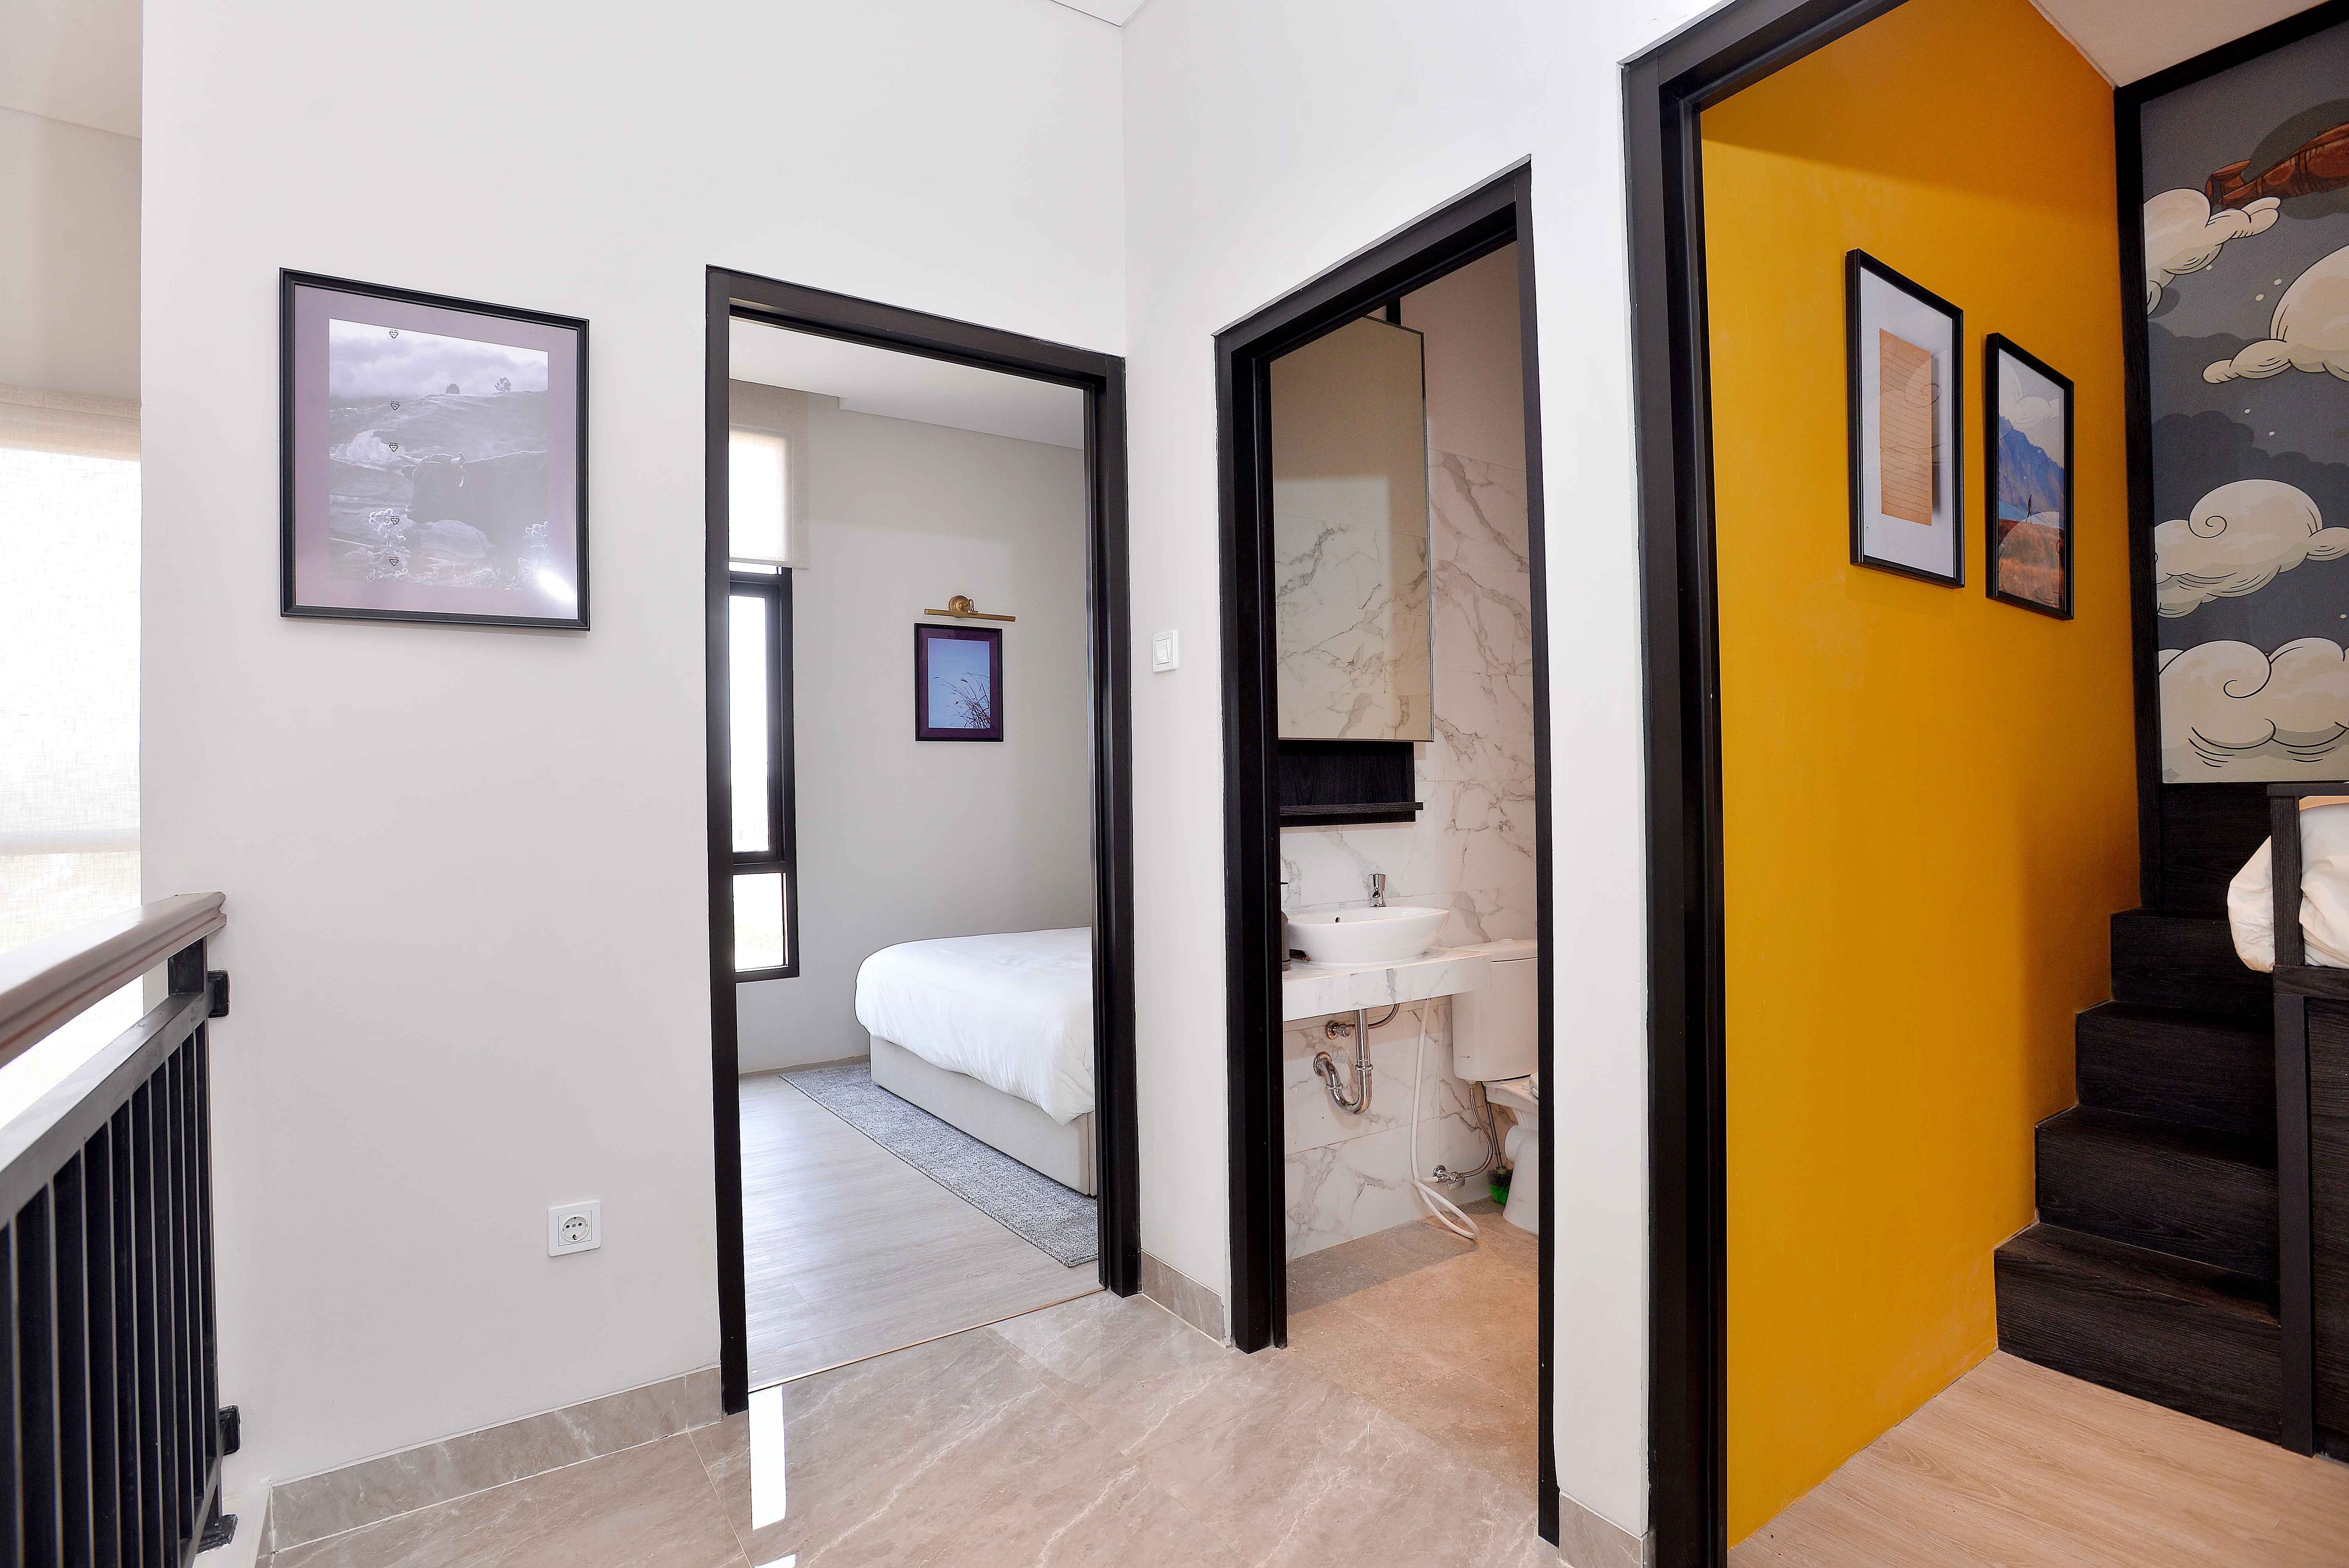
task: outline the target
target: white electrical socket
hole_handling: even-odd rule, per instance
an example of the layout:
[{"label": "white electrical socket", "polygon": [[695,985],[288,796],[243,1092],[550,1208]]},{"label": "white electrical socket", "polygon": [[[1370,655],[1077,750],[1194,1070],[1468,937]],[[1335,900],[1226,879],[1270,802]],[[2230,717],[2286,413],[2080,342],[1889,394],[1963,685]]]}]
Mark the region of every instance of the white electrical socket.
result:
[{"label": "white electrical socket", "polygon": [[561,1204],[551,1207],[548,1212],[548,1254],[553,1256],[600,1248],[600,1201],[592,1200],[582,1202]]}]

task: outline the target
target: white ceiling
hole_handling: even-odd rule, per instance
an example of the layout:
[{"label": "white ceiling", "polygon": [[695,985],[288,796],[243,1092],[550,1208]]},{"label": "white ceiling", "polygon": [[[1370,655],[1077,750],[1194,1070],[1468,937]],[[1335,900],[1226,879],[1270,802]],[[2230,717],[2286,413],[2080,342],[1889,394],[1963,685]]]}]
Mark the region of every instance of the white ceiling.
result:
[{"label": "white ceiling", "polygon": [[1123,25],[1147,0],[1058,0],[1059,4],[1115,25]]},{"label": "white ceiling", "polygon": [[132,137],[140,135],[140,0],[0,0],[0,106]]},{"label": "white ceiling", "polygon": [[2310,7],[2312,0],[2034,0],[2040,9],[2113,83],[2126,85]]},{"label": "white ceiling", "polygon": [[927,423],[1075,449],[1084,446],[1084,395],[1077,388],[739,320],[731,324],[730,373],[733,378],[835,397],[845,410]]}]

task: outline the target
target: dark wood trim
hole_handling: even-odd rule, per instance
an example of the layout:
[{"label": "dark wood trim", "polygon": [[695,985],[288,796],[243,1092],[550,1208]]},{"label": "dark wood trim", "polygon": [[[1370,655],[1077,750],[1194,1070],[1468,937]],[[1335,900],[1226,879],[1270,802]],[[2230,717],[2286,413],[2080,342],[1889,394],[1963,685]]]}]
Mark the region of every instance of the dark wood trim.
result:
[{"label": "dark wood trim", "polygon": [[725,598],[730,576],[727,522],[730,330],[735,317],[1074,387],[1086,395],[1090,723],[1092,743],[1095,1052],[1101,1279],[1115,1295],[1132,1295],[1140,1284],[1138,1119],[1134,1047],[1129,578],[1124,364],[1118,356],[713,266],[707,273],[705,411],[709,831],[714,1140],[717,1157],[722,1397],[728,1412],[746,1409],[749,1392],[739,1112],[739,1048],[730,901],[730,779],[727,758]]},{"label": "dark wood trim", "polygon": [[771,572],[730,571],[730,597],[756,596],[767,601],[768,739],[768,851],[732,852],[733,873],[776,872],[783,874],[784,922],[784,962],[779,965],[736,972],[737,983],[797,977],[801,948],[797,898],[795,748],[792,645],[792,573],[786,569]]},{"label": "dark wood trim", "polygon": [[[1226,984],[1231,1265],[1230,1325],[1236,1345],[1251,1351],[1287,1342],[1286,1233],[1279,974],[1283,933],[1278,896],[1278,756],[1274,691],[1272,518],[1267,408],[1270,362],[1280,355],[1511,242],[1516,242],[1533,614],[1537,922],[1538,1070],[1550,1074],[1556,1015],[1544,506],[1530,168],[1523,163],[1352,256],[1218,335],[1216,341],[1226,778]],[[1539,1531],[1555,1544],[1559,1515],[1554,1437],[1555,1227],[1545,1224],[1539,1242],[1537,1488]],[[1540,1133],[1543,1171],[1554,1172],[1554,1127],[1545,1117]]]},{"label": "dark wood trim", "polygon": [[2127,538],[2141,906],[2158,909],[2170,906],[2163,869],[2163,818],[2157,655],[2159,634],[2154,555],[2148,348],[2145,333],[2142,160],[2138,105],[2126,88],[2116,94],[2116,181],[2121,302]]},{"label": "dark wood trim", "polygon": [[2278,1302],[2281,1338],[2277,1441],[2297,1454],[2316,1452],[2315,1325],[2313,1206],[2308,1007],[2312,998],[2349,1002],[2349,971],[2307,967],[2301,913],[2303,857],[2300,829],[2302,799],[2323,793],[2349,793],[2349,784],[2290,783],[2270,787],[2277,1192]]},{"label": "dark wood trim", "polygon": [[1900,0],[1736,0],[1626,63],[1624,87],[1647,752],[1651,1267],[1650,1295],[1650,1521],[1659,1568],[1716,1568],[1727,1561],[1723,1396],[1725,1356],[1721,849],[1718,686],[1700,112],[1895,7]]},{"label": "dark wood trim", "polygon": [[[280,614],[286,618],[398,622],[584,632],[589,629],[589,322],[582,318],[281,268],[279,275]],[[337,607],[298,603],[295,560],[295,489],[294,464],[295,414],[294,389],[296,366],[294,325],[295,292],[304,287],[536,324],[576,334],[576,405],[574,413],[576,616],[540,617]]]},{"label": "dark wood trim", "polygon": [[[2074,617],[2074,475],[2077,449],[2075,429],[2075,392],[2072,380],[1999,332],[1986,334],[1983,351],[1984,586],[1986,596],[2013,606],[2066,621]],[[2061,543],[2062,603],[2053,606],[2003,590],[1999,571],[1998,493],[2002,441],[1999,436],[2001,384],[2000,363],[2002,356],[2013,359],[2062,389],[2064,401],[2063,446],[2065,453],[2061,512],[2064,521]]]}]

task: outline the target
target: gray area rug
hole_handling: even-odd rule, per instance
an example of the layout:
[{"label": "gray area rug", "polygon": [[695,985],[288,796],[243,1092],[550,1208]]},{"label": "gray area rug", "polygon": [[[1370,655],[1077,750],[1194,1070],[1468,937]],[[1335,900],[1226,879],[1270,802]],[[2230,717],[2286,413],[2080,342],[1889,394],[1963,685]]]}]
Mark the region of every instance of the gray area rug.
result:
[{"label": "gray area rug", "polygon": [[792,1070],[781,1075],[792,1086],[938,1183],[1068,1266],[1094,1261],[1098,1252],[1096,1200],[1081,1195],[873,1083],[868,1064],[860,1062]]}]

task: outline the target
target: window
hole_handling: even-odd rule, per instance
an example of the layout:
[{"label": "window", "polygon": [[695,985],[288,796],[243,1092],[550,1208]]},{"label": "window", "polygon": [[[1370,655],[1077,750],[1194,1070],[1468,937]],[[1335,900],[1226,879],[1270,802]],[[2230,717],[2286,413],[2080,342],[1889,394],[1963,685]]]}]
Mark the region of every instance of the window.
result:
[{"label": "window", "polygon": [[736,562],[779,566],[798,563],[792,550],[792,485],[796,477],[792,471],[790,442],[782,434],[739,426],[730,428],[729,504],[730,554]]},{"label": "window", "polygon": [[736,971],[740,979],[784,978],[797,974],[794,820],[790,718],[790,572],[736,563],[730,593],[730,718]]},{"label": "window", "polygon": [[[137,407],[129,402],[0,387],[0,952],[66,932],[140,903],[139,733],[140,490]],[[0,1121],[59,1080],[141,1012],[140,987],[134,981],[0,1070]]]}]

